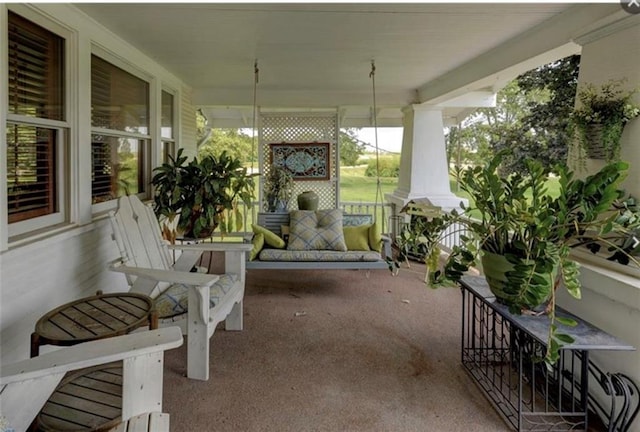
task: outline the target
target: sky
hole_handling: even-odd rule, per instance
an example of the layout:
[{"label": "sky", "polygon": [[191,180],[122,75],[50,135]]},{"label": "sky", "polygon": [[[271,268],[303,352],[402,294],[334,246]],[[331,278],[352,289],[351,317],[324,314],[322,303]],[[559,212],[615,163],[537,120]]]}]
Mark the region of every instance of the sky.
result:
[{"label": "sky", "polygon": [[[402,142],[402,127],[377,127],[378,147],[381,150],[386,150],[392,152],[400,153]],[[375,129],[370,127],[360,129],[356,134],[359,140],[360,140],[371,145],[370,150],[375,152]]]}]

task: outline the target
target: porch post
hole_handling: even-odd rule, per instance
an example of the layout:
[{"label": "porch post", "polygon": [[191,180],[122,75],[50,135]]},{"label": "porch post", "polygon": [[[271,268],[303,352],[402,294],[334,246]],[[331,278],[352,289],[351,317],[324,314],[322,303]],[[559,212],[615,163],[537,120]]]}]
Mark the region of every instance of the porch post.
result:
[{"label": "porch post", "polygon": [[414,104],[403,108],[403,126],[404,126],[398,187],[393,193],[386,195],[387,200],[395,206],[396,215],[406,203],[417,198],[427,198],[433,205],[442,207],[443,211],[459,207],[460,201],[466,201],[454,195],[450,190],[447,159],[446,154],[442,108]]}]

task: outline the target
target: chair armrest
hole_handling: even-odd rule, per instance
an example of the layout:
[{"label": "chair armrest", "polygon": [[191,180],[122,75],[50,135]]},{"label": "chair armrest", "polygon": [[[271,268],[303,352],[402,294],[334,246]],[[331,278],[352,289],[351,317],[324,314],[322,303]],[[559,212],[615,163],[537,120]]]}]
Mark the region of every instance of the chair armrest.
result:
[{"label": "chair armrest", "polygon": [[93,366],[145,355],[179,347],[183,342],[182,334],[179,327],[169,327],[160,329],[136,333],[88,342],[48,353],[29,359],[3,366],[0,370],[0,385],[6,385],[12,383],[39,378],[54,374]]},{"label": "chair armrest", "polygon": [[222,242],[212,243],[205,243],[189,244],[180,245],[178,244],[172,245],[168,245],[169,249],[173,249],[189,251],[211,251],[234,252],[249,252],[252,248],[252,244],[244,243],[232,243],[230,242],[226,243]]},{"label": "chair armrest", "polygon": [[210,287],[219,280],[219,275],[169,270],[153,269],[127,266],[123,264],[111,263],[110,270],[141,278],[160,282],[177,283],[194,286],[206,287]]}]

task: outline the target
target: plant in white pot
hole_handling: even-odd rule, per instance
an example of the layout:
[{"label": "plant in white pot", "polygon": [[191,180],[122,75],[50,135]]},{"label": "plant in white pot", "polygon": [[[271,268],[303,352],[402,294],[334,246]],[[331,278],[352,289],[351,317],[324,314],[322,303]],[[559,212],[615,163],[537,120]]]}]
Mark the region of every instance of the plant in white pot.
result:
[{"label": "plant in white pot", "polygon": [[[486,166],[472,167],[456,172],[461,188],[470,195],[473,206],[465,210],[480,215],[479,219],[471,219],[454,211],[433,218],[424,225],[422,233],[415,233],[427,250],[426,265],[429,284],[434,287],[453,284],[459,281],[468,269],[482,262],[488,284],[498,300],[507,305],[512,313],[547,313],[551,321],[548,349],[546,360],[552,363],[558,358],[559,347],[572,340],[558,329],[556,321],[568,326],[572,323],[555,317],[555,293],[561,284],[573,297],[580,298],[579,265],[568,256],[572,248],[600,242],[615,247],[617,239],[628,235],[635,228],[619,223],[620,209],[616,206],[624,194],[619,188],[629,166],[622,161],[609,164],[597,173],[583,180],[575,178],[568,168],[559,165],[555,170],[560,188],[558,197],[551,195],[547,188],[548,175],[539,163],[532,161],[526,163],[527,171],[502,177],[497,170],[506,152],[500,152]],[[444,263],[439,262],[441,241],[457,227],[462,229],[461,244],[455,247]]]}]

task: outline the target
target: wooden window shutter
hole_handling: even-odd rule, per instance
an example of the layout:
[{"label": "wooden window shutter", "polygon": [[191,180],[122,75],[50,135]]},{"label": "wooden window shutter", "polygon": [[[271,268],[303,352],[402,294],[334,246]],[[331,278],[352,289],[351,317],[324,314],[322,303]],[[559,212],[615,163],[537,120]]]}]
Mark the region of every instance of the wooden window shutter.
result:
[{"label": "wooden window shutter", "polygon": [[9,41],[9,81],[8,85],[9,113],[47,119],[64,120],[63,97],[64,93],[63,52],[64,43],[62,38],[47,30],[9,11],[9,29],[8,33]]},{"label": "wooden window shutter", "polygon": [[[64,120],[63,50],[64,40],[53,33],[9,11],[8,18],[8,70],[9,74],[8,87],[8,110],[10,114],[41,119]],[[31,124],[24,124],[17,120],[7,124],[6,149],[7,161],[8,214],[10,223],[16,222],[57,212],[57,159],[58,133],[55,129]]]}]

